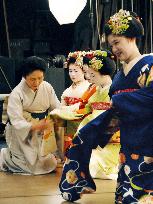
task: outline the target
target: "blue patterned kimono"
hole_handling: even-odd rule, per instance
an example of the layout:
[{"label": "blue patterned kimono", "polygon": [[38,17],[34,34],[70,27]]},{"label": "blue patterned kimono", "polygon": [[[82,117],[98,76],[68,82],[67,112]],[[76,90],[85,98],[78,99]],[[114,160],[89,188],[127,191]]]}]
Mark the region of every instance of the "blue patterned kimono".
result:
[{"label": "blue patterned kimono", "polygon": [[[152,106],[153,102],[153,86],[152,82],[147,86],[145,86],[141,89],[138,87],[137,80],[141,72],[145,71],[147,77],[150,70],[153,65],[153,56],[148,55],[136,63],[126,77],[121,70],[117,75],[113,82],[111,89],[112,98],[113,104],[115,108],[119,113],[121,139],[120,164],[119,172],[118,177],[118,182],[116,190],[116,196],[115,203],[125,203],[129,204],[140,203],[153,203],[153,119],[152,121],[153,114],[153,110]],[[127,90],[129,89],[129,92],[123,92],[120,90]],[[147,68],[143,71],[143,67]],[[130,91],[130,90],[134,89],[136,91]],[[117,92],[121,93],[113,94]]]},{"label": "blue patterned kimono", "polygon": [[[74,201],[80,198],[80,194],[88,192],[95,192],[96,187],[90,175],[89,168],[89,163],[92,150],[99,145],[104,148],[115,131],[115,127],[116,123],[111,122],[119,118],[120,124],[121,144],[120,161],[121,165],[119,170],[118,183],[116,191],[116,203],[132,204],[140,202],[146,199],[149,203],[153,196],[153,121],[153,86],[152,82],[145,86],[148,75],[152,65],[153,65],[153,55],[148,55],[139,60],[132,68],[126,76],[124,74],[122,70],[118,72],[114,79],[110,92],[111,97],[112,95],[113,108],[106,111],[83,127],[73,140],[73,144],[68,150],[66,156],[67,158],[63,168],[63,174],[59,185],[62,195],[65,200]],[[138,81],[138,77],[145,74],[146,78],[143,89],[139,87]]]}]

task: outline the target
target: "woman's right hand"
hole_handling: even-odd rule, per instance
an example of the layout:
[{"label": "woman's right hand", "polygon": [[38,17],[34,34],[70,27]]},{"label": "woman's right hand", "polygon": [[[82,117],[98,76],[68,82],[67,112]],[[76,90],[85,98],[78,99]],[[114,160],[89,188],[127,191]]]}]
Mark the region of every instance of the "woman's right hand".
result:
[{"label": "woman's right hand", "polygon": [[43,120],[39,120],[39,121],[32,125],[31,130],[34,131],[42,131],[49,128],[50,125],[50,121],[45,119],[41,119]]}]

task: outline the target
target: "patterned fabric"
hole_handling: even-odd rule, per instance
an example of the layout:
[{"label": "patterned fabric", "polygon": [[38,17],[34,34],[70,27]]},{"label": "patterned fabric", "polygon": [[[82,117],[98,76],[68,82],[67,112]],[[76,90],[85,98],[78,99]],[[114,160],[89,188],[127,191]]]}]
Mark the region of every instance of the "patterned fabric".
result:
[{"label": "patterned fabric", "polygon": [[75,141],[75,144],[73,143],[68,151],[66,155],[66,160],[64,165],[63,170],[62,176],[60,184],[59,184],[62,195],[65,200],[74,201],[80,199],[81,193],[85,192],[83,191],[93,192],[97,189],[96,188],[95,184],[90,175],[89,170],[89,159],[86,159],[86,153],[89,154],[91,154],[91,149],[90,149],[86,152],[83,150],[79,144],[80,144],[81,140],[80,141],[78,136]]},{"label": "patterned fabric", "polygon": [[137,90],[139,89],[122,89],[124,90],[119,90],[114,92],[114,96],[116,94],[127,92],[132,92]]},{"label": "patterned fabric", "polygon": [[81,98],[69,97],[64,97],[65,102],[68,106],[81,102]]},{"label": "patterned fabric", "polygon": [[[104,131],[105,127],[109,124],[111,119],[114,112],[113,110],[109,110],[107,113],[107,111],[102,114],[95,119],[82,128],[72,141],[73,142],[69,149],[67,151],[66,156],[66,160],[63,169],[61,180],[59,186],[62,196],[65,200],[72,201],[74,201],[80,199],[82,193],[86,192],[90,193],[95,191],[96,189],[95,183],[91,177],[89,170],[89,163],[92,151],[92,149],[96,148],[99,144],[103,147],[107,144],[112,135],[113,135],[112,128],[106,130],[108,131]],[[100,127],[96,133],[95,131],[96,127]],[[98,136],[101,135],[101,137]],[[100,122],[103,121],[102,123]]]},{"label": "patterned fabric", "polygon": [[88,88],[90,85],[90,83],[86,80],[82,80],[84,81],[77,82],[75,85],[74,83],[63,92],[61,98],[61,105],[63,106],[67,106],[72,105],[76,103],[80,102],[80,100],[84,93]]},{"label": "patterned fabric", "polygon": [[93,110],[108,110],[111,106],[112,105],[108,102],[95,102],[91,103],[91,106]]},{"label": "patterned fabric", "polygon": [[[115,134],[109,143],[111,143],[112,144],[108,144],[103,148],[99,147],[99,146],[94,150],[92,152],[90,160],[89,168],[92,178],[102,178],[113,179],[117,180],[118,166],[118,158],[120,147],[120,134]],[[110,86],[108,85],[103,87],[99,86],[94,94],[89,98],[88,103],[86,106],[86,110],[87,109],[87,105],[92,112],[85,116],[85,117],[80,124],[78,128],[77,132],[88,123],[92,120],[94,119],[102,113],[110,108],[110,101],[109,94],[108,96]]]},{"label": "patterned fabric", "polygon": [[[119,117],[121,121],[120,127],[121,137],[120,165],[117,184],[116,192],[116,196],[115,200],[116,204],[124,203],[125,204],[149,204],[153,203],[153,143],[152,137],[153,133],[152,128],[152,117],[153,113],[152,108],[153,94],[152,83],[146,88],[146,84],[148,72],[144,72],[144,68],[150,69],[153,63],[153,56],[148,55],[136,63],[129,73],[125,76],[122,70],[116,75],[114,82],[111,88],[112,99],[114,107],[117,109]],[[138,83],[138,79],[143,78],[143,87]],[[130,89],[130,91],[123,91]],[[143,75],[141,74],[143,69]],[[145,77],[144,73],[147,74]]]},{"label": "patterned fabric", "polygon": [[[114,117],[118,116],[121,121],[120,125],[121,135],[121,155],[120,153],[122,163],[119,170],[118,184],[116,192],[116,203],[133,204],[139,203],[140,204],[144,203],[147,204],[152,203],[153,197],[153,136],[152,119],[153,111],[152,107],[153,97],[153,84],[151,83],[149,87],[144,87],[141,90],[137,80],[141,73],[141,69],[147,64],[150,69],[153,63],[153,56],[147,56],[139,60],[129,72],[127,76],[125,76],[122,70],[115,77],[111,88],[110,95],[112,96],[115,92],[115,91],[127,89],[140,89],[132,92],[118,93],[112,97],[114,107],[104,112],[95,119],[90,122],[82,128],[73,140],[73,146],[68,151],[67,156],[69,160],[64,167],[61,181],[59,186],[63,197],[65,200],[74,201],[80,198],[85,186],[93,190],[95,189],[89,174],[88,173],[88,166],[91,155],[91,150],[96,148],[98,145],[103,148],[110,140],[114,132],[114,129],[111,124]],[[74,183],[67,183],[67,172],[70,170],[75,171]],[[80,183],[83,185],[78,189],[77,187]],[[63,182],[66,187],[63,187]]]},{"label": "patterned fabric", "polygon": [[153,203],[153,157],[142,156],[137,154],[134,154],[125,150],[120,152],[120,170],[119,172],[117,185],[116,192],[116,196],[115,200],[116,204],[121,203],[134,204],[138,203],[138,204],[142,203],[149,204]]}]

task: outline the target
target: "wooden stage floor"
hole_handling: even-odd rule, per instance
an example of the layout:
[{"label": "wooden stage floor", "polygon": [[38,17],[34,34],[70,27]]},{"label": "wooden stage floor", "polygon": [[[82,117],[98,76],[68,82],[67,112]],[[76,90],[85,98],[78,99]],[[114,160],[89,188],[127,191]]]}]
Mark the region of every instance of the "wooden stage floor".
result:
[{"label": "wooden stage floor", "polygon": [[[57,168],[56,172],[47,175],[33,176],[27,176],[0,172],[0,204],[69,204],[73,202],[70,202],[64,201],[61,196],[58,188],[58,184],[60,179],[61,172],[61,168]],[[78,204],[114,204],[114,195],[116,183],[116,181],[95,179],[96,185],[97,185],[97,189],[96,193],[83,195],[81,199],[76,202]]]}]

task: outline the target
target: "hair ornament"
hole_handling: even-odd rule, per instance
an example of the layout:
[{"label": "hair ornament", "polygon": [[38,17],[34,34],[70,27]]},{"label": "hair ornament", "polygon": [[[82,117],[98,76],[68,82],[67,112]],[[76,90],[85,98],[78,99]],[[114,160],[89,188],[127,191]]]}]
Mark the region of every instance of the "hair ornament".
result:
[{"label": "hair ornament", "polygon": [[132,17],[129,11],[128,11],[121,9],[120,8],[119,12],[113,15],[108,22],[109,27],[112,31],[113,34],[122,34],[129,28],[129,24],[132,19]]},{"label": "hair ornament", "polygon": [[74,52],[70,52],[68,55],[67,62],[68,62],[70,58],[75,58],[76,62],[75,60],[75,64],[81,67],[83,66],[83,55],[86,53],[83,51],[84,52],[80,51],[76,51]]},{"label": "hair ornament", "polygon": [[95,70],[96,71],[97,71],[103,67],[103,58],[107,57],[107,53],[106,51],[96,50],[94,51],[89,51],[85,53],[87,54],[83,55],[89,59],[89,67]]}]

